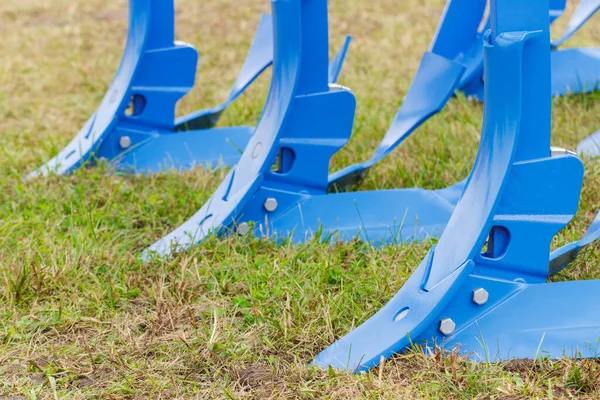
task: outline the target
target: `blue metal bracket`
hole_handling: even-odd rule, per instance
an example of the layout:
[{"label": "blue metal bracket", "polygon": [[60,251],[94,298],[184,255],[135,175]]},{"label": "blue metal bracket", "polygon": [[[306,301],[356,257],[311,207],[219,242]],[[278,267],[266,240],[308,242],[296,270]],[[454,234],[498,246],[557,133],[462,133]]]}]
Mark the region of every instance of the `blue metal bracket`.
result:
[{"label": "blue metal bracket", "polygon": [[[203,110],[175,120],[175,108],[177,101],[190,91],[194,84],[198,54],[190,45],[174,41],[174,6],[172,0],[129,0],[129,29],[123,58],[115,78],[98,109],[68,146],[42,167],[30,174],[29,178],[51,173],[66,174],[99,158],[109,159],[117,170],[129,172],[157,172],[167,169],[185,170],[198,165],[208,166],[233,165],[238,161],[255,128],[244,126],[207,129],[216,124],[223,111],[272,63],[272,37],[271,16],[262,15],[257,33],[241,72],[225,102],[211,109]],[[348,36],[342,49],[331,64],[329,76],[337,80],[350,40]]]},{"label": "blue metal bracket", "polygon": [[[455,191],[451,188],[438,191],[418,189],[405,189],[351,193],[327,193],[329,159],[350,139],[355,111],[355,98],[348,89],[327,85],[326,50],[328,46],[327,0],[274,0],[275,49],[274,72],[267,103],[255,133],[240,160],[206,204],[188,221],[145,251],[146,257],[156,254],[163,256],[198,243],[212,231],[222,234],[252,232],[258,235],[303,242],[318,235],[323,239],[348,240],[358,237],[374,244],[393,241],[417,240],[440,234],[448,220],[461,191]],[[441,63],[441,67],[450,71],[450,76],[463,67],[452,63]],[[435,68],[438,57],[431,55],[431,65]]]},{"label": "blue metal bracket", "polygon": [[[592,48],[588,49],[570,49],[560,50],[552,52],[553,62],[553,93],[565,90],[585,91],[600,90],[600,48]],[[572,17],[563,35],[553,43],[554,47],[561,45],[567,40],[600,9],[600,0],[581,0]],[[588,157],[600,157],[600,130],[580,142],[577,147],[577,154]],[[583,239],[585,246],[596,240],[592,226]],[[570,250],[564,249],[567,253],[559,259],[567,259],[578,252],[579,245],[573,244]]]},{"label": "blue metal bracket", "polygon": [[[330,178],[330,191],[343,191],[348,190],[360,183],[367,174],[368,170],[388,155],[430,117],[442,110],[447,102],[457,90],[463,91],[465,95],[483,100],[484,83],[483,70],[483,48],[481,44],[483,31],[490,27],[490,22],[485,12],[486,0],[450,0],[443,15],[431,48],[424,56],[414,79],[393,124],[370,159],[364,162],[349,166],[332,174]],[[568,49],[552,51],[552,93],[556,95],[592,91],[600,78],[600,49]],[[599,0],[583,0],[577,9],[569,25],[568,31],[559,42],[561,43],[577,31],[598,8]],[[550,25],[563,14],[567,0],[551,0],[549,16]],[[462,192],[464,181],[451,187],[454,192]]]},{"label": "blue metal bracket", "polygon": [[553,236],[568,224],[577,210],[583,177],[583,165],[577,157],[568,153],[552,154],[550,150],[551,89],[550,42],[547,0],[491,0],[491,31],[484,36],[485,74],[485,115],[479,152],[464,192],[438,244],[431,250],[399,292],[373,317],[322,352],[315,361],[316,365],[358,371],[375,367],[380,361],[415,344],[457,351],[475,360],[492,361],[510,358],[563,357],[596,357],[600,330],[600,316],[581,305],[596,304],[600,301],[600,281],[546,282],[549,272],[548,253]]}]

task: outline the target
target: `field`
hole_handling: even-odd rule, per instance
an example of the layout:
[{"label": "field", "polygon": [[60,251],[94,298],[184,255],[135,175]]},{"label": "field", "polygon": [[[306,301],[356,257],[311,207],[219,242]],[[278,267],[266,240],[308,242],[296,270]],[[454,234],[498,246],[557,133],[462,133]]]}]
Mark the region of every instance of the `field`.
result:
[{"label": "field", "polygon": [[[355,375],[308,366],[321,350],[371,316],[401,287],[433,242],[373,249],[359,242],[333,246],[312,242],[298,247],[277,245],[257,238],[213,238],[192,250],[165,261],[142,262],[139,252],[190,217],[215,190],[226,171],[208,172],[200,168],[184,173],[165,172],[154,176],[132,176],[112,174],[106,166],[82,170],[68,177],[49,177],[25,183],[22,178],[66,145],[101,101],[120,60],[127,27],[127,0],[5,0],[0,7],[0,330],[0,399],[107,398],[289,399],[420,398],[457,399],[600,398],[600,364],[593,360],[515,360],[490,364],[475,364],[451,355],[428,357],[417,351],[396,356],[369,374]],[[330,0],[331,54],[349,32],[355,37],[339,83],[352,89],[358,102],[354,133],[348,145],[332,159],[331,171],[368,157],[384,134],[408,88],[422,54],[429,46],[445,1]],[[359,190],[411,187],[441,188],[467,176],[476,154],[484,107],[459,95],[376,168]],[[195,45],[201,54],[195,89],[177,106],[179,115],[220,102],[227,94],[246,53],[261,12],[270,11],[267,0],[177,0],[177,38]],[[553,145],[574,149],[578,142],[600,127],[600,92],[554,99]],[[586,174],[578,216],[554,241],[553,248],[582,236],[600,206],[600,161],[585,160]],[[260,115],[269,83],[268,73],[223,115],[221,126],[255,124]],[[555,280],[600,278],[600,246],[593,246]],[[597,45],[600,40],[600,24],[597,16],[568,45]],[[564,28],[574,4],[557,24],[555,34]],[[598,305],[581,304],[594,313]]]}]

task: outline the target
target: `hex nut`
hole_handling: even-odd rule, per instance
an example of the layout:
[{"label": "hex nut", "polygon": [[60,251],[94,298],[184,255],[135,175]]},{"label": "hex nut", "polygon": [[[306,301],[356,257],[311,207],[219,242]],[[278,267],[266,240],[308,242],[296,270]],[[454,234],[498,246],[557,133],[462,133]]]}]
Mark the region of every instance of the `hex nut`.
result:
[{"label": "hex nut", "polygon": [[441,320],[439,326],[439,330],[442,334],[446,336],[450,335],[454,332],[456,328],[456,324],[455,323],[452,319],[448,318]]},{"label": "hex nut", "polygon": [[132,141],[130,137],[128,136],[122,136],[119,140],[119,145],[122,149],[126,149],[130,147],[132,145]]},{"label": "hex nut", "polygon": [[247,235],[250,230],[248,223],[244,222],[242,223],[241,223],[237,226],[236,233],[241,236]]},{"label": "hex nut", "polygon": [[481,288],[474,290],[473,293],[472,299],[474,303],[481,306],[487,302],[489,298],[489,294],[485,289]]},{"label": "hex nut", "polygon": [[265,200],[264,205],[263,205],[265,210],[268,212],[273,212],[277,209],[278,205],[278,203],[276,199],[274,198],[269,198]]}]

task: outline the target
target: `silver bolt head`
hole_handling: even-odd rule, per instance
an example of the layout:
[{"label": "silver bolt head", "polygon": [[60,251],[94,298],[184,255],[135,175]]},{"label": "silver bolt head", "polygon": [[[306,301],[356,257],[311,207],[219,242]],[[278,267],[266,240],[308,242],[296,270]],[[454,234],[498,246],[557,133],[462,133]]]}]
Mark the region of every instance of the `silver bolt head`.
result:
[{"label": "silver bolt head", "polygon": [[349,88],[336,83],[329,83],[329,89],[332,91],[346,91],[351,92],[351,89]]},{"label": "silver bolt head", "polygon": [[456,324],[455,323],[452,319],[448,318],[441,320],[439,326],[439,330],[442,334],[446,336],[450,335],[454,332],[456,328]]},{"label": "silver bolt head", "polygon": [[238,224],[236,231],[238,235],[243,236],[247,234],[250,230],[249,224],[245,222]]},{"label": "silver bolt head", "polygon": [[126,149],[130,147],[132,145],[132,141],[130,137],[128,136],[122,136],[119,140],[119,145],[122,149]]},{"label": "silver bolt head", "polygon": [[553,146],[551,148],[551,154],[552,156],[571,155],[576,156],[578,155],[574,152],[570,150],[564,148]]},{"label": "silver bolt head", "polygon": [[269,198],[265,200],[264,205],[264,209],[268,212],[273,212],[277,209],[278,205],[278,203],[276,199],[274,198]]},{"label": "silver bolt head", "polygon": [[489,294],[485,289],[481,288],[480,288],[473,291],[473,295],[472,299],[475,304],[479,305],[483,305],[487,302],[489,298]]}]

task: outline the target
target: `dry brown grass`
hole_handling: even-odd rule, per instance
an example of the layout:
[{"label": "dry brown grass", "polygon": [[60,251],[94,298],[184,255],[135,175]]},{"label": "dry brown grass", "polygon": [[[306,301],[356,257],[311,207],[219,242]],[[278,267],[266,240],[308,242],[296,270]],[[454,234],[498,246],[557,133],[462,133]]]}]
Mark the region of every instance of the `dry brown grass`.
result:
[{"label": "dry brown grass", "polygon": [[[494,364],[472,364],[453,355],[428,357],[416,351],[387,360],[381,369],[359,376],[308,367],[320,350],[374,313],[399,289],[431,243],[371,250],[356,242],[331,248],[317,243],[295,249],[249,239],[213,240],[170,261],[142,264],[138,252],[184,220],[202,204],[224,174],[199,171],[150,177],[111,176],[101,168],[79,172],[68,178],[51,178],[24,185],[20,178],[68,142],[98,104],[118,64],[126,29],[126,0],[10,0],[0,5],[0,128],[2,144],[0,166],[0,398],[254,398],[258,399],[333,398],[430,398],[451,399],[598,398],[600,394],[599,364],[595,360],[516,361]],[[364,159],[378,143],[406,92],[423,51],[427,48],[444,5],[442,0],[422,4],[389,0],[330,1],[332,52],[349,32],[355,37],[341,83],[353,89],[358,101],[355,133],[349,145],[333,160],[333,168]],[[202,56],[195,90],[179,104],[180,114],[213,104],[225,96],[248,47],[260,12],[268,11],[269,1],[177,0],[177,37],[196,45]],[[442,187],[465,177],[472,163],[481,127],[482,107],[458,97],[369,175],[363,189],[409,186]],[[600,125],[598,93],[554,100],[554,144],[570,148]],[[559,245],[579,237],[595,214],[600,200],[600,162],[588,160],[580,215],[554,242]],[[252,124],[258,119],[268,84],[268,73],[223,117],[223,124]],[[558,279],[599,278],[599,248],[592,248]],[[594,21],[574,39],[573,44],[598,44],[600,25]]]}]

